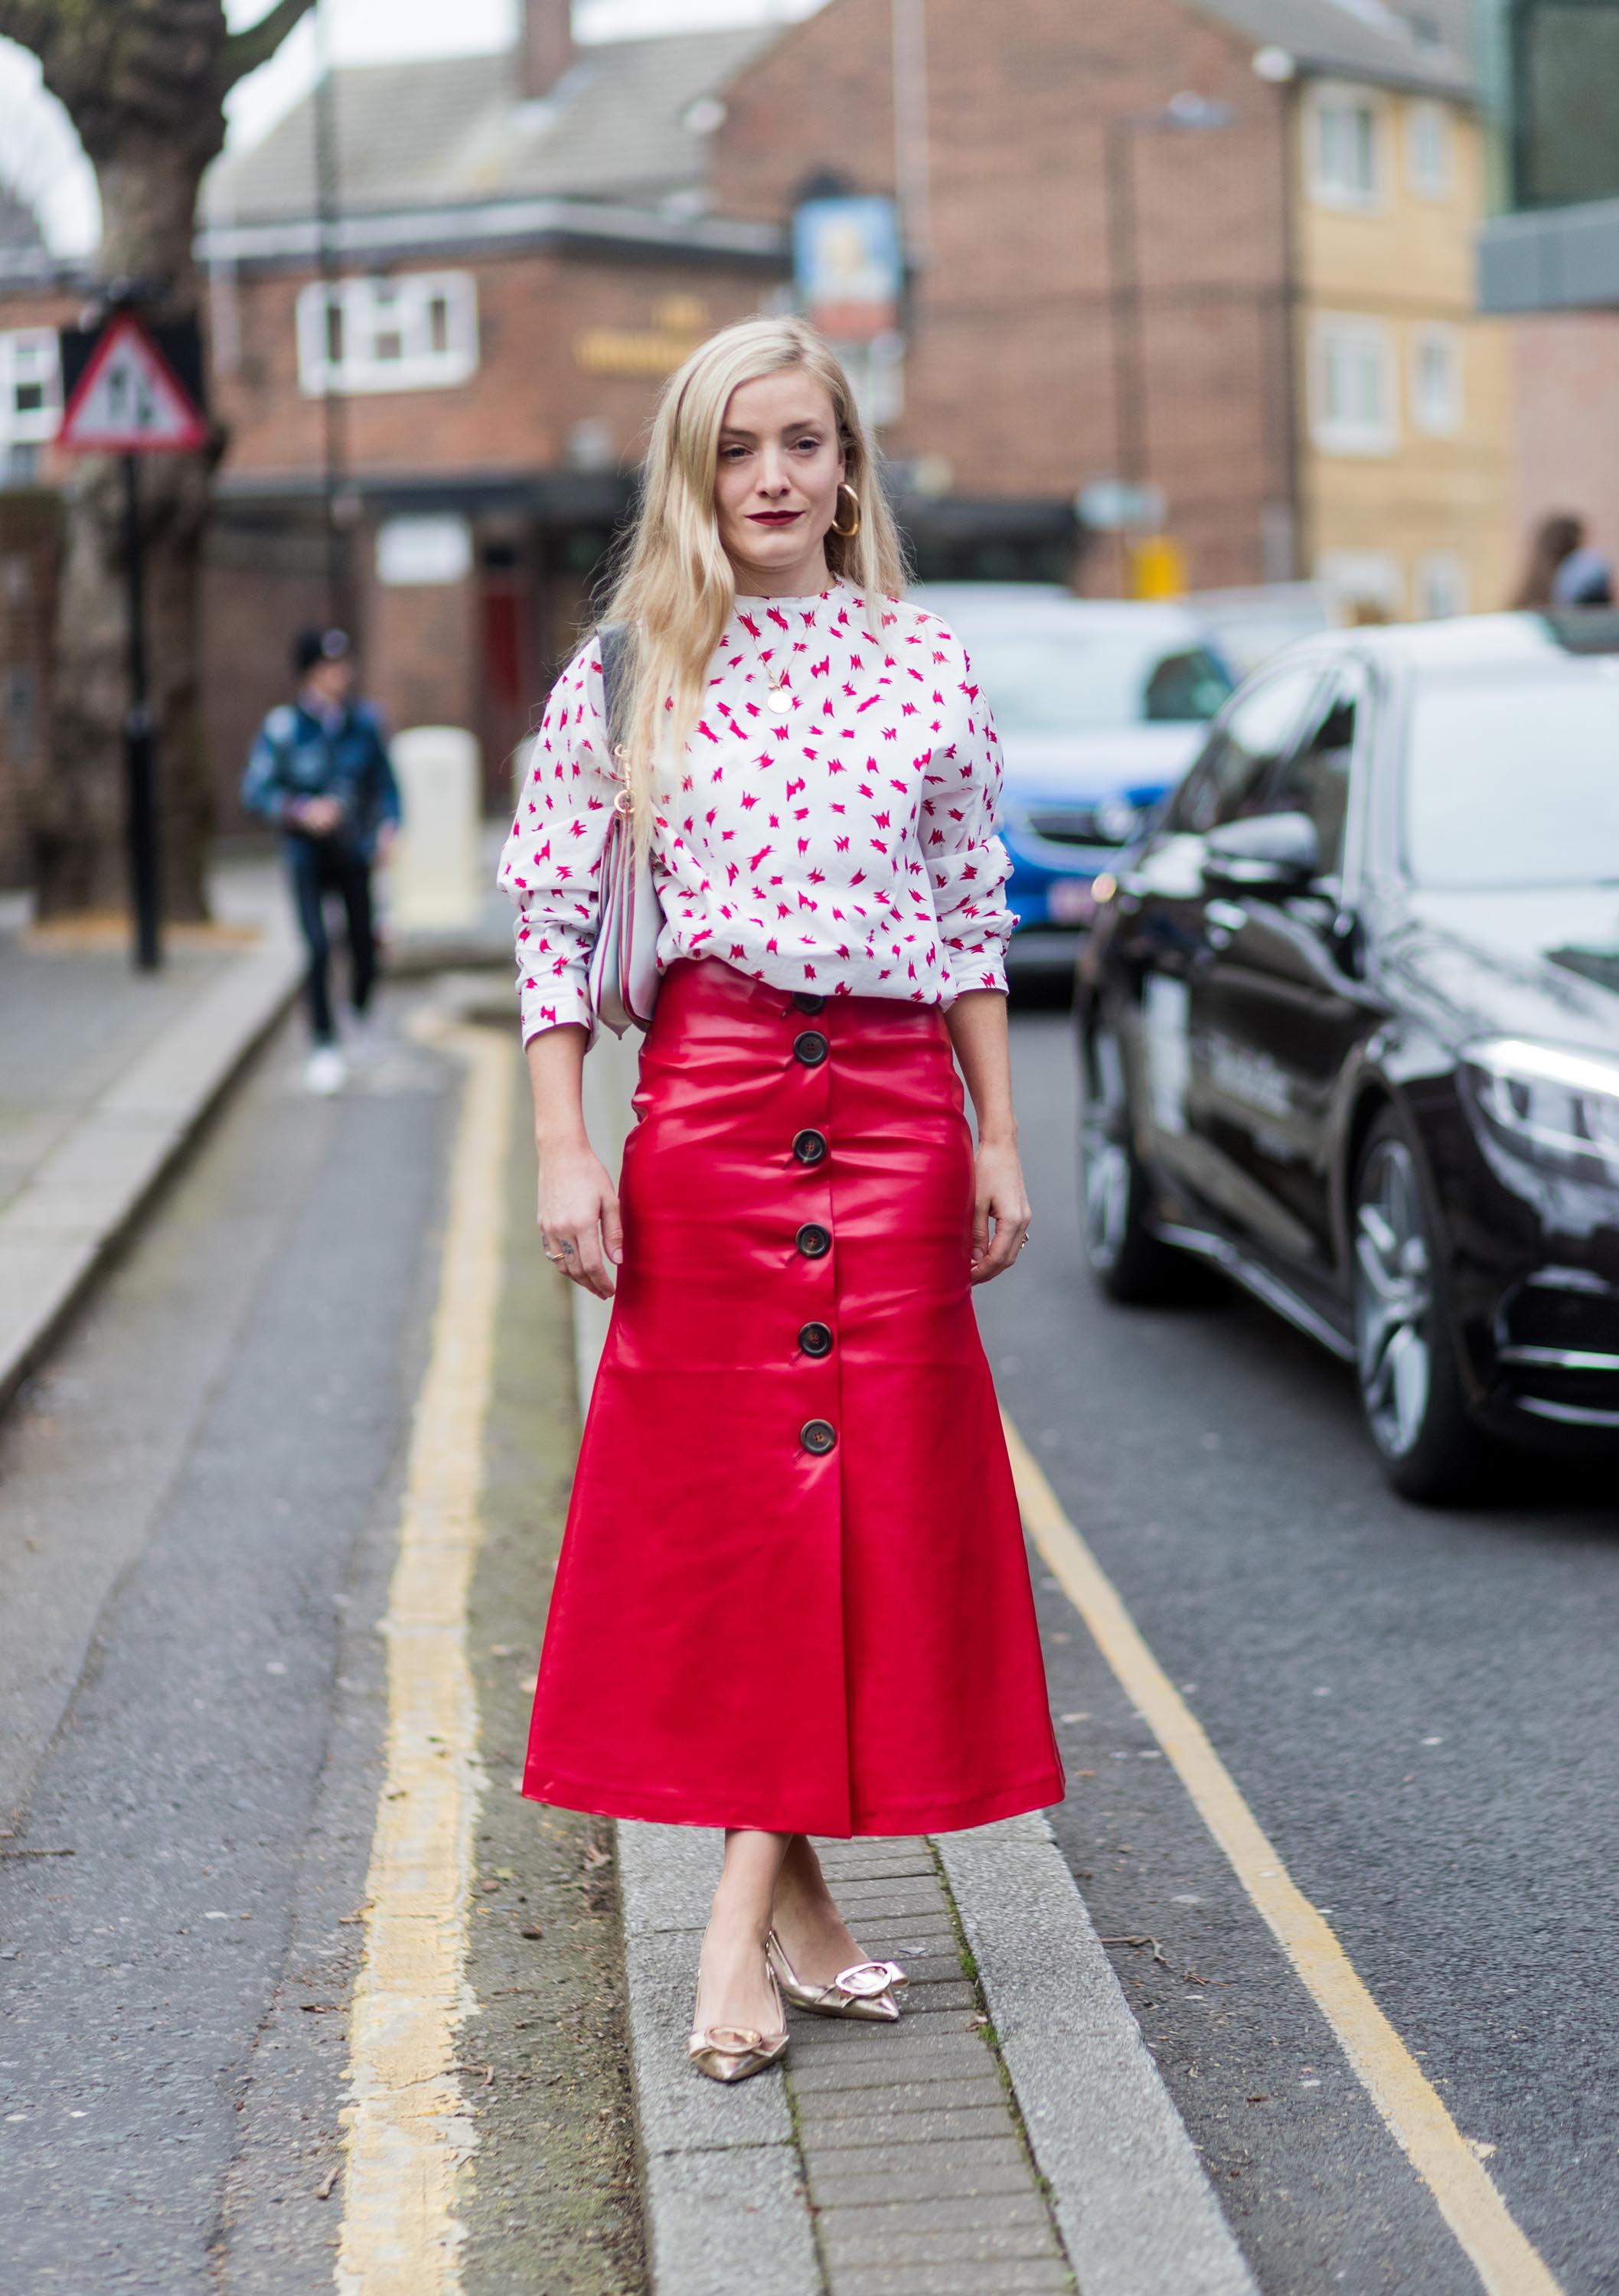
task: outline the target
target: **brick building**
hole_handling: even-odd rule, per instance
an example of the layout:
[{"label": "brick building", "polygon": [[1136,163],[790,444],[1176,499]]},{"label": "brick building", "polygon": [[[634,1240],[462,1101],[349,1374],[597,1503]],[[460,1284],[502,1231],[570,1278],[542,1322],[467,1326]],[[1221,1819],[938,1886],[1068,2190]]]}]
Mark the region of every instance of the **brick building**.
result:
[{"label": "brick building", "polygon": [[[894,86],[907,67],[900,7],[834,1],[752,60],[730,83],[710,184],[718,213],[779,220],[807,180],[900,193],[915,262],[901,415],[884,434],[889,453],[952,498],[955,522],[992,537],[1009,502],[1057,512],[1089,479],[1111,473],[1158,487],[1195,588],[1319,573],[1350,599],[1399,615],[1495,603],[1505,578],[1510,482],[1507,343],[1471,307],[1472,240],[1483,201],[1467,0],[1409,6],[1306,0],[1033,0],[989,10],[972,0],[927,0],[918,92]],[[1117,587],[1119,555],[1093,548],[1081,577],[1087,587]]]},{"label": "brick building", "polygon": [[[1071,576],[1095,591],[1121,586],[1121,552],[1075,522],[1076,491],[1107,475],[1151,483],[1198,588],[1323,571],[1392,612],[1494,600],[1508,507],[1506,374],[1498,342],[1468,309],[1467,260],[1478,194],[1465,0],[1403,6],[1287,0],[834,0],[798,25],[573,47],[568,0],[528,0],[513,54],[340,71],[329,118],[336,194],[323,206],[316,100],[211,174],[203,217],[215,401],[230,434],[208,569],[206,687],[223,822],[252,723],[282,686],[285,633],[341,603],[362,630],[372,686],[394,721],[470,724],[483,741],[490,804],[627,504],[658,383],[696,340],[736,316],[789,305],[791,217],[805,195],[840,190],[895,196],[908,263],[901,365],[888,373],[883,432],[906,526],[928,575]],[[0,251],[0,448],[27,477],[53,422],[48,331],[72,315],[76,283]]]},{"label": "brick building", "polygon": [[754,309],[784,274],[784,238],[775,226],[711,217],[702,196],[704,106],[769,36],[755,29],[572,48],[566,0],[530,0],[515,53],[346,70],[335,76],[333,129],[340,204],[320,261],[317,102],[300,103],[259,146],[212,171],[204,218],[217,405],[230,430],[209,582],[209,693],[215,746],[228,772],[283,668],[262,637],[333,610],[325,502],[327,449],[347,540],[341,608],[364,632],[371,685],[394,722],[471,725],[482,742],[490,804],[503,805],[506,761],[579,620],[584,591],[625,509],[657,382],[710,330]]},{"label": "brick building", "polygon": [[1516,515],[1524,538],[1549,514],[1572,512],[1586,520],[1592,541],[1619,561],[1619,440],[1612,413],[1619,390],[1619,0],[1596,0],[1574,9],[1547,0],[1479,0],[1484,38],[1485,82],[1492,94],[1497,209],[1479,238],[1481,303],[1487,311],[1511,316],[1515,372]]}]

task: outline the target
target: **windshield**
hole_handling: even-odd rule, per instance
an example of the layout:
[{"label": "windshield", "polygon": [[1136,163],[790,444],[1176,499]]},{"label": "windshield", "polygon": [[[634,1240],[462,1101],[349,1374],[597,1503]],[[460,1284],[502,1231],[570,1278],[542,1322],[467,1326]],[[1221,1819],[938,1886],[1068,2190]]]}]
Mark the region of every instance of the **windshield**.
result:
[{"label": "windshield", "polygon": [[1603,661],[1510,678],[1475,675],[1467,683],[1434,680],[1417,686],[1405,775],[1405,855],[1415,881],[1437,890],[1619,882],[1619,664]]},{"label": "windshield", "polygon": [[1061,734],[1111,729],[1145,721],[1199,722],[1212,718],[1231,690],[1231,682],[1218,660],[1204,648],[1183,645],[1167,648],[1162,636],[1151,640],[1123,631],[1101,632],[1081,628],[1071,633],[1055,629],[991,634],[967,643],[974,676],[988,698],[1001,734]]}]

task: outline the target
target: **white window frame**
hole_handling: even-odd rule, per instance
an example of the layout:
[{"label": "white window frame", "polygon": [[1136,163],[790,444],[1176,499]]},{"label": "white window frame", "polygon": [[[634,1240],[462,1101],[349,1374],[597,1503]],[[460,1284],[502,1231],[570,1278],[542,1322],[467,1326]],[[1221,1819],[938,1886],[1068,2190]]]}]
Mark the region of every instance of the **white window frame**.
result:
[{"label": "white window frame", "polygon": [[1418,619],[1426,620],[1451,618],[1468,611],[1468,586],[1467,563],[1459,553],[1449,549],[1424,553],[1417,561],[1413,586],[1414,605]]},{"label": "white window frame", "polygon": [[[470,271],[444,271],[348,277],[333,283],[313,282],[300,290],[296,316],[300,386],[305,396],[352,395],[454,387],[467,381],[479,368],[479,341],[476,282]],[[330,357],[329,314],[335,312],[341,332],[338,358]],[[436,346],[432,340],[434,305],[443,306],[445,340]],[[401,344],[398,355],[384,355],[378,347],[391,336]]]},{"label": "white window frame", "polygon": [[[1460,431],[1465,421],[1464,336],[1461,329],[1450,324],[1423,324],[1412,330],[1409,346],[1408,385],[1412,427],[1427,437],[1453,437]],[[1429,352],[1439,353],[1449,375],[1443,396],[1430,392],[1426,377],[1426,358]]]},{"label": "white window frame", "polygon": [[[1311,197],[1317,204],[1348,212],[1369,213],[1381,210],[1387,202],[1388,107],[1385,100],[1377,90],[1351,83],[1322,81],[1311,85],[1304,109],[1305,174]],[[1369,121],[1368,150],[1369,180],[1362,184],[1350,179],[1346,172],[1335,171],[1328,152],[1329,121],[1344,119],[1351,113],[1364,113]]]},{"label": "white window frame", "polygon": [[[1335,314],[1318,316],[1312,331],[1311,368],[1311,427],[1313,442],[1323,453],[1354,457],[1382,457],[1393,454],[1400,443],[1398,369],[1393,331],[1386,321],[1372,316]],[[1335,364],[1341,359],[1353,357],[1372,363],[1379,378],[1380,413],[1369,414],[1334,406]]]},{"label": "white window frame", "polygon": [[[1407,180],[1413,193],[1428,201],[1442,201],[1450,199],[1455,187],[1455,124],[1449,106],[1434,100],[1420,100],[1408,105],[1405,124],[1405,154]],[[1432,147],[1425,152],[1425,139],[1432,134]]]},{"label": "white window frame", "polygon": [[[62,416],[62,390],[58,338],[54,329],[27,328],[0,332],[0,449],[47,443],[56,437]],[[16,402],[20,388],[42,388],[40,406],[20,411]]]}]

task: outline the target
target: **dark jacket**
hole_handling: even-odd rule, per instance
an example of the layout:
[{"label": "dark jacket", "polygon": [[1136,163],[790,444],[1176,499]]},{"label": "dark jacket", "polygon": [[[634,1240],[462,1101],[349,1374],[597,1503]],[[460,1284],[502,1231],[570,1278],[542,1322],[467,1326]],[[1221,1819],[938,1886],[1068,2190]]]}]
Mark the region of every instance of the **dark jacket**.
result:
[{"label": "dark jacket", "polygon": [[300,702],[280,706],[268,713],[254,742],[242,783],[242,803],[251,811],[276,824],[292,835],[303,835],[289,811],[296,799],[334,797],[343,807],[343,821],[331,835],[333,840],[370,858],[382,824],[399,823],[401,809],[399,790],[378,716],[367,704],[349,704],[332,731]]}]

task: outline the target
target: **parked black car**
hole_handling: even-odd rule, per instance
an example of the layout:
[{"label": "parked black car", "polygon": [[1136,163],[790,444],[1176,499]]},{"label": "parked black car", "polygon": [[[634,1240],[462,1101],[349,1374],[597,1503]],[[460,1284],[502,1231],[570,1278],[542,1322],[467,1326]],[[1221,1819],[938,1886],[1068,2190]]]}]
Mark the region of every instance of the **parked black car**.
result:
[{"label": "parked black car", "polygon": [[1086,1252],[1101,1286],[1120,1301],[1168,1298],[1211,1262],[1356,1367],[1366,1422],[1390,1481],[1409,1497],[1440,1500],[1471,1488],[1493,1437],[1547,1447],[1619,1447],[1619,614],[1489,616],[1414,627],[1342,631],[1289,648],[1242,686],[1149,834],[1098,888],[1097,922],[1080,962],[1076,1013],[1084,1088],[1081,1151]]}]

